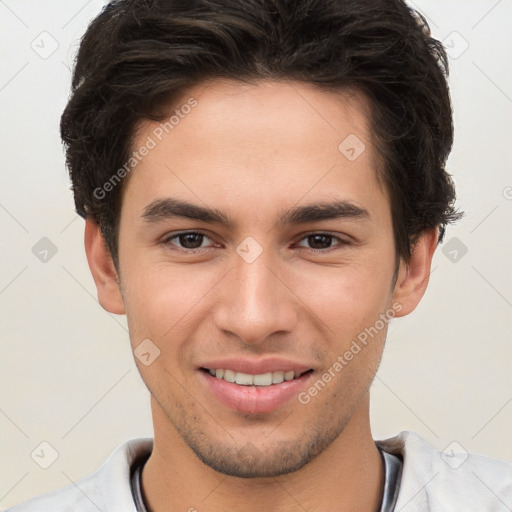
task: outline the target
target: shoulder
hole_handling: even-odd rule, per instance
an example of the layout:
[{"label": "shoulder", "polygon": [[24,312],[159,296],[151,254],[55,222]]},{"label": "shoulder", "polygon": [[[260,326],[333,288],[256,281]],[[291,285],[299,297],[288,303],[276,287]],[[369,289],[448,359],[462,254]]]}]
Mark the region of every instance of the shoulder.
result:
[{"label": "shoulder", "polygon": [[480,512],[504,512],[512,510],[512,462],[490,458],[485,456],[468,453],[458,444],[449,445],[445,451],[441,452],[432,447],[427,441],[414,432],[405,431],[394,437],[376,442],[386,451],[401,455],[403,459],[403,469],[396,509],[405,512],[444,512],[460,510]]},{"label": "shoulder", "polygon": [[109,457],[98,470],[86,477],[64,488],[35,498],[7,510],[6,512],[96,512],[100,510],[104,512],[122,510],[128,512],[135,511],[130,485],[130,469],[133,462],[139,457],[152,450],[152,439],[135,439],[126,442],[119,446]]}]

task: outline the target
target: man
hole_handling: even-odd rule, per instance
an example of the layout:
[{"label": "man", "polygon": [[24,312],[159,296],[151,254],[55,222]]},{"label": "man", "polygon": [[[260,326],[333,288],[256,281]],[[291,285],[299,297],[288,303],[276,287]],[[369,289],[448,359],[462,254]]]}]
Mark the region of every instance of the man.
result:
[{"label": "man", "polygon": [[77,211],[86,218],[85,248],[101,305],[111,313],[127,315],[132,347],[140,373],[151,394],[154,440],[134,440],[120,446],[97,472],[74,485],[15,507],[14,511],[299,511],[383,511],[510,510],[512,506],[512,464],[472,454],[463,464],[448,465],[423,439],[409,431],[384,441],[373,441],[369,419],[369,389],[379,365],[390,320],[413,312],[426,290],[433,253],[448,223],[458,220],[453,184],[444,167],[453,139],[446,56],[440,43],[431,38],[425,20],[397,0],[258,0],[172,1],[122,0],[109,3],[88,28],[80,47],[73,79],[73,93],[61,120]]}]

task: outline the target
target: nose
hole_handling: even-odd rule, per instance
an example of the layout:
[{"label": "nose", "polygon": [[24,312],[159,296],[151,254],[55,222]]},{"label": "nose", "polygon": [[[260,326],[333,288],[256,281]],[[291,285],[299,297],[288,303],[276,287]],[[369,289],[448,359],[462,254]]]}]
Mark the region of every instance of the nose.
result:
[{"label": "nose", "polygon": [[270,336],[278,333],[283,334],[290,333],[294,328],[297,322],[297,304],[299,303],[289,286],[281,276],[275,261],[263,251],[257,259],[249,263],[237,255],[234,256],[234,269],[227,275],[214,312],[214,321],[218,329],[225,334],[230,333],[246,344],[254,345],[261,344]]}]

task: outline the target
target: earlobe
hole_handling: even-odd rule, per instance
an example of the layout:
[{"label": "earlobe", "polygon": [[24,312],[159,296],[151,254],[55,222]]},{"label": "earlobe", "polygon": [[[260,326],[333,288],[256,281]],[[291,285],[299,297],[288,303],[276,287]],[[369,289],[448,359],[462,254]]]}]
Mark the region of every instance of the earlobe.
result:
[{"label": "earlobe", "polygon": [[401,261],[397,279],[394,289],[392,302],[401,304],[402,308],[396,317],[405,316],[413,311],[417,306],[421,300],[426,290],[429,281],[432,258],[437,245],[438,235],[438,228],[422,232],[415,245],[411,249],[411,258],[409,263]]},{"label": "earlobe", "polygon": [[88,217],[86,220],[84,240],[85,249],[90,270],[96,285],[99,303],[108,312],[116,314],[125,314],[124,304],[119,286],[119,277],[111,256],[100,229],[99,225],[95,220]]}]

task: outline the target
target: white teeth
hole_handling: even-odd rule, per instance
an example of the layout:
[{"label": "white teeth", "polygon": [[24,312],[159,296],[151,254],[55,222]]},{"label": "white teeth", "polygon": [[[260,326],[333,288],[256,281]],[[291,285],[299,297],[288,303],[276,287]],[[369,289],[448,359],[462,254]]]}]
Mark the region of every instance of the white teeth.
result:
[{"label": "white teeth", "polygon": [[252,385],[253,383],[253,375],[247,374],[241,372],[237,372],[235,376],[235,382],[240,385]]},{"label": "white teeth", "polygon": [[224,370],[224,374],[222,378],[228,382],[232,382],[231,383],[235,382],[235,372],[231,370]]},{"label": "white teeth", "polygon": [[211,375],[225,380],[228,382],[248,386],[252,385],[261,386],[269,386],[273,384],[278,384],[284,381],[289,381],[300,376],[302,374],[291,371],[283,372],[285,371],[266,372],[268,373],[254,375],[241,372],[237,372],[227,369],[208,369],[208,371]]},{"label": "white teeth", "polygon": [[253,379],[253,383],[254,385],[263,386],[268,386],[272,384],[273,382],[273,378],[272,373],[269,372],[269,373],[254,375]]},{"label": "white teeth", "polygon": [[272,382],[273,384],[277,384],[283,382],[284,380],[284,372],[282,371],[272,372]]}]

